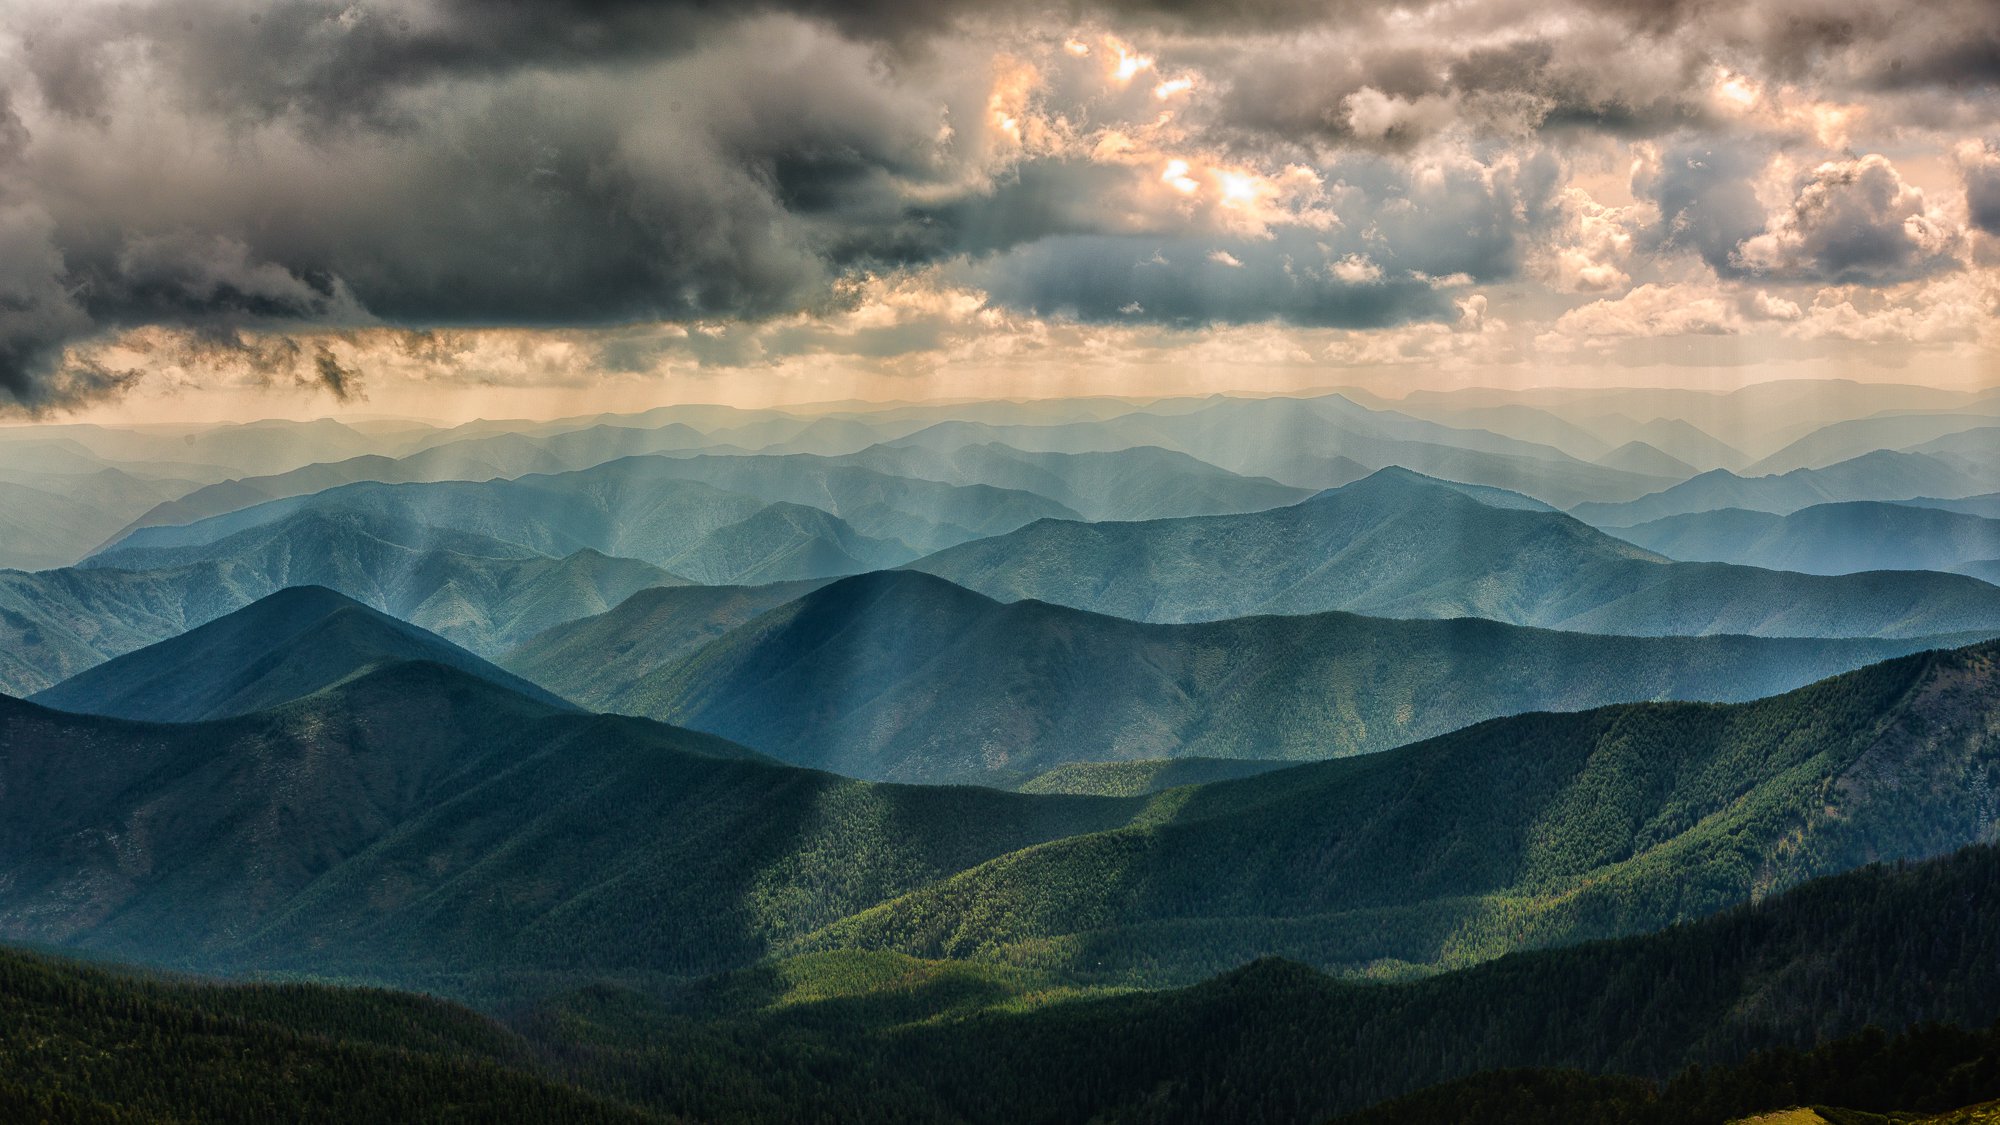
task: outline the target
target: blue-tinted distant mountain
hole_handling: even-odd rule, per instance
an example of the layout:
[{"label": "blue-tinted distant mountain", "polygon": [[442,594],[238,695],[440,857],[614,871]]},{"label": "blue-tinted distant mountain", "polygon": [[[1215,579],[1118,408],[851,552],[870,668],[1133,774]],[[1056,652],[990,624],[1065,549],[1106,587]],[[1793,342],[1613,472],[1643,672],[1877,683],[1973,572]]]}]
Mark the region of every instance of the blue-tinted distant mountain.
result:
[{"label": "blue-tinted distant mountain", "polygon": [[745,519],[710,532],[690,548],[667,559],[665,564],[675,573],[696,582],[723,585],[753,585],[846,575],[898,565],[911,560],[917,553],[901,542],[862,536],[837,517],[816,507],[780,502],[767,505]]},{"label": "blue-tinted distant mountain", "polygon": [[433,661],[556,707],[566,706],[560,699],[429,632],[365,606],[324,587],[305,586],[285,588],[205,625],[98,665],[33,696],[33,701],[59,710],[154,722],[189,722],[230,717],[276,707],[343,683],[379,666],[413,660]]},{"label": "blue-tinted distant mountain", "polygon": [[1913,447],[1911,452],[1933,456],[1941,460],[1961,466],[1987,480],[2000,479],[2000,426],[1988,426],[1956,433]]},{"label": "blue-tinted distant mountain", "polygon": [[1553,447],[1578,459],[1595,461],[1620,443],[1536,407],[1515,403],[1505,403],[1452,405],[1446,401],[1414,395],[1394,400],[1360,389],[1340,388],[1337,393],[1369,409],[1394,411],[1417,418],[1459,428],[1483,430],[1530,443]]},{"label": "blue-tinted distant mountain", "polygon": [[359,482],[400,483],[450,481],[480,481],[562,471],[571,467],[522,435],[504,434],[490,438],[438,446],[399,459],[370,454],[338,462],[309,465],[282,474],[223,481],[154,507],[99,545],[115,544],[142,527],[185,525],[273,500],[305,495]]},{"label": "blue-tinted distant mountain", "polygon": [[1689,561],[1716,561],[1816,574],[1843,574],[1873,570],[1955,570],[1981,560],[2000,557],[2000,520],[1907,504],[1859,501],[1813,506],[1785,515],[1729,509],[1676,516],[1615,531],[1616,536],[1671,558]]},{"label": "blue-tinted distant mountain", "polygon": [[896,441],[943,451],[976,444],[997,443],[1036,452],[1098,452],[1149,445],[1176,450],[1242,475],[1267,477],[1295,487],[1318,489],[1345,484],[1360,472],[1395,465],[1441,478],[1512,489],[1562,507],[1585,500],[1624,500],[1662,488],[1670,479],[1607,468],[1573,458],[1553,448],[1477,430],[1456,429],[1385,411],[1371,411],[1339,396],[1304,399],[1216,399],[1200,409],[1178,414],[1137,413],[1101,421],[1052,426],[992,426],[947,422]]},{"label": "blue-tinted distant mountain", "polygon": [[561,624],[525,641],[499,662],[537,684],[563,684],[589,698],[604,700],[621,685],[628,685],[691,655],[710,642],[766,612],[819,588],[831,580],[819,579],[756,586],[704,585],[664,586],[642,590],[606,612]]},{"label": "blue-tinted distant mountain", "polygon": [[1738,470],[1750,459],[1741,451],[1684,420],[1675,418],[1656,418],[1643,423],[1634,423],[1617,428],[1617,432],[1627,435],[1630,441],[1643,442],[1684,463],[1699,469],[1718,468]]},{"label": "blue-tinted distant mountain", "polygon": [[1029,492],[983,484],[958,484],[897,476],[839,457],[795,454],[744,456],[700,456],[661,459],[646,471],[697,482],[764,500],[817,507],[843,519],[863,536],[900,541],[921,552],[975,538],[1009,531],[1041,518],[1075,518],[1079,514],[1055,501]]},{"label": "blue-tinted distant mountain", "polygon": [[1964,563],[1955,568],[1956,572],[1970,576],[1995,585],[2000,585],[2000,559],[1990,559]]},{"label": "blue-tinted distant mountain", "polygon": [[1494,506],[1446,484],[1401,470],[1387,470],[1297,505],[1261,513],[1127,523],[1040,522],[1013,533],[955,547],[910,564],[1002,601],[1032,598],[1139,620],[1170,622],[1337,609],[1386,617],[1478,617],[1550,628],[1637,635],[1739,633],[1767,636],[1917,636],[2000,627],[2000,605],[1989,586],[1959,576],[1938,574],[1812,576],[1717,564],[1671,562],[1559,513]]},{"label": "blue-tinted distant mountain", "polygon": [[72,564],[102,542],[105,535],[151,505],[174,498],[198,486],[193,481],[144,478],[112,467],[89,472],[69,474],[0,471],[0,567],[39,569]]},{"label": "blue-tinted distant mountain", "polygon": [[[927,574],[889,571],[837,581],[754,618],[694,651],[665,651],[651,636],[659,615],[644,597],[531,642],[508,657],[506,666],[587,707],[655,718],[727,737],[788,762],[876,780],[939,782],[977,779],[987,773],[1038,773],[1069,762],[1197,757],[1311,760],[1379,751],[1501,715],[1650,699],[1748,700],[1889,657],[1968,639],[1802,640],[1731,637],[1614,637],[1528,629],[1484,621],[1393,621],[1341,613],[1247,618],[1203,624],[1149,625],[1037,602],[997,603]],[[688,595],[669,590],[659,600],[686,603]],[[576,643],[588,632],[597,649]]]},{"label": "blue-tinted distant mountain", "polygon": [[184,462],[168,462],[101,456],[71,438],[52,436],[44,430],[60,432],[65,428],[33,426],[9,427],[0,426],[0,472],[12,479],[18,474],[37,476],[76,476],[97,473],[110,467],[140,478],[158,480],[182,480],[204,484],[228,478],[232,473],[221,466]]},{"label": "blue-tinted distant mountain", "polygon": [[[1644,440],[1694,465],[1735,469],[1830,424],[1891,412],[1976,410],[1977,395],[1911,384],[1880,384],[1837,379],[1803,378],[1755,383],[1725,392],[1683,387],[1611,387],[1472,388],[1411,394],[1412,399],[1429,398],[1453,405],[1522,404],[1542,409],[1574,422],[1613,441]],[[1689,428],[1742,453],[1740,462],[1710,461],[1684,450],[1659,424],[1663,422],[1685,434]]]},{"label": "blue-tinted distant mountain", "polygon": [[1264,478],[1244,477],[1177,452],[1150,446],[1103,453],[1031,453],[995,443],[940,449],[914,444],[883,444],[866,449],[846,459],[897,475],[945,481],[956,484],[984,484],[1035,493],[1061,504],[1092,520],[1131,520],[1260,510],[1297,502],[1312,493]]},{"label": "blue-tinted distant mountain", "polygon": [[1596,459],[1595,463],[1611,468],[1657,477],[1685,479],[1697,475],[1699,470],[1647,443],[1637,440],[1626,443]]},{"label": "blue-tinted distant mountain", "polygon": [[1915,453],[1879,451],[1819,469],[1802,469],[1776,476],[1746,477],[1716,469],[1656,493],[1623,503],[1582,503],[1569,508],[1570,513],[1599,527],[1628,527],[1675,515],[1729,508],[1784,514],[1817,504],[1853,500],[1899,500],[1922,496],[1957,496],[1992,490],[1992,479],[1936,457]]},{"label": "blue-tinted distant mountain", "polygon": [[308,464],[341,460],[368,453],[380,453],[404,443],[398,436],[370,434],[340,421],[324,418],[308,421],[270,419],[244,423],[107,426],[91,424],[48,425],[37,427],[40,437],[65,439],[89,450],[94,456],[115,462],[148,462],[221,467],[223,476],[256,476],[280,473]]},{"label": "blue-tinted distant mountain", "polygon": [[94,557],[93,562],[128,564],[133,550],[206,541],[297,511],[337,507],[368,511],[478,533],[556,556],[587,548],[664,565],[714,531],[749,518],[769,502],[814,506],[841,518],[863,537],[905,543],[917,553],[1012,529],[1039,518],[1074,518],[1077,513],[1050,499],[1016,490],[897,477],[834,458],[793,456],[656,456],[625,458],[575,472],[506,480],[395,485],[360,484],[257,506],[184,527],[142,529]]},{"label": "blue-tinted distant mountain", "polygon": [[2000,519],[2000,493],[1990,493],[1981,495],[1950,499],[1931,497],[1922,497],[1896,502],[1906,505],[1967,514],[1992,519]]},{"label": "blue-tinted distant mountain", "polygon": [[752,516],[765,505],[761,500],[681,479],[664,457],[621,460],[583,472],[505,480],[386,484],[366,482],[258,505],[183,526],[142,528],[90,558],[89,565],[114,565],[130,569],[162,565],[184,556],[174,553],[304,512],[348,511],[481,536],[545,555],[560,556],[587,549],[659,564],[695,545],[705,534]]},{"label": "blue-tinted distant mountain", "polygon": [[99,662],[184,632],[290,585],[323,585],[489,657],[557,624],[607,610],[641,589],[687,581],[646,563],[583,551],[558,559],[478,536],[348,511],[309,511],[209,544],[183,549],[172,565],[143,570],[80,566],[36,573],[0,571],[0,687],[23,695],[44,689]]},{"label": "blue-tinted distant mountain", "polygon": [[1900,413],[1838,422],[1807,435],[1742,470],[1747,477],[1779,474],[1802,468],[1821,468],[1877,450],[1898,450],[1926,452],[1952,448],[1960,443],[1947,440],[1942,446],[1934,445],[1942,439],[1983,428],[1989,431],[1983,440],[1993,443],[2000,419],[1989,415],[1969,413]]}]

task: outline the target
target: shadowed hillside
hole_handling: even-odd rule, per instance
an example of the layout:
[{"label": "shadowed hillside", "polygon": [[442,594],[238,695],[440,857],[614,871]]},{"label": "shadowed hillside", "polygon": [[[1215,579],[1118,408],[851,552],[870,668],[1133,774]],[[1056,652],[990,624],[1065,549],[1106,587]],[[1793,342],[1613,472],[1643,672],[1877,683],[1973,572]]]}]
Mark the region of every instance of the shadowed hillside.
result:
[{"label": "shadowed hillside", "polygon": [[[1394,621],[1336,613],[1178,625],[1148,625],[1037,602],[998,603],[921,572],[861,575],[813,590],[692,650],[658,604],[685,605],[696,620],[710,596],[691,590],[663,591],[539,639],[510,654],[507,665],[586,707],[663,719],[729,737],[789,762],[873,779],[925,781],[978,778],[988,771],[1035,773],[1069,762],[1185,757],[1320,759],[1382,750],[1500,715],[1650,699],[1748,700],[1940,642],[1917,640],[1804,640],[1739,637],[1616,637],[1526,629],[1485,621]],[[744,615],[766,599],[767,588],[726,603]]]}]

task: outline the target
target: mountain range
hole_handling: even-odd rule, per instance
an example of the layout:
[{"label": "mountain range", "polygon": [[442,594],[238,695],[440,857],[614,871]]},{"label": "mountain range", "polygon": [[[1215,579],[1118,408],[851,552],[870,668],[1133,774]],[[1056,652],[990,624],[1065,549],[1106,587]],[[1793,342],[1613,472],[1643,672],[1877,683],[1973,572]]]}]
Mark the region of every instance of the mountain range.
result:
[{"label": "mountain range", "polygon": [[1970,564],[2000,558],[2000,520],[1910,504],[1858,501],[1810,506],[1787,515],[1727,509],[1671,517],[1615,531],[1617,537],[1676,560],[1724,562],[1811,574],[1843,574],[1874,570],[1924,570],[1957,571]]},{"label": "mountain range", "polygon": [[1520,948],[1647,930],[1713,913],[1803,880],[1883,859],[1918,858],[1991,838],[2000,743],[1994,737],[2000,645],[1904,657],[1750,704],[1626,704],[1574,714],[1535,714],[1499,719],[1408,747],[1163,793],[1134,824],[1005,856],[824,928],[800,947],[889,949],[923,957],[967,957],[1049,967],[1111,980],[1194,980],[1267,953],[1345,969],[1466,964]]},{"label": "mountain range", "polygon": [[205,544],[299,512],[335,508],[387,515],[492,537],[556,556],[585,548],[671,567],[701,554],[703,536],[748,519],[773,502],[818,508],[852,527],[842,534],[881,541],[871,552],[899,551],[905,561],[924,551],[1015,528],[1039,518],[1074,517],[1075,512],[1042,497],[1017,491],[891,476],[863,467],[799,455],[791,457],[630,457],[572,473],[504,480],[389,485],[361,483],[253,506],[181,526],[141,527],[91,558],[93,565],[155,566],[163,551]]},{"label": "mountain range", "polygon": [[1623,637],[1544,631],[1477,620],[1395,621],[1339,613],[1251,617],[1204,624],[1144,624],[1034,601],[999,603],[922,572],[887,572],[842,579],[776,605],[789,588],[748,589],[729,594],[707,586],[649,591],[607,613],[552,630],[506,656],[505,666],[586,707],[660,719],[731,738],[788,762],[868,779],[934,782],[1041,773],[1069,763],[1185,757],[1312,760],[1384,750],[1496,716],[1649,699],[1747,700],[1949,640],[1775,639],[1744,637]]},{"label": "mountain range", "polygon": [[564,985],[507,1005],[498,1020],[431,997],[317,984],[214,985],[0,949],[0,1020],[36,1032],[0,1040],[0,1114],[25,1120],[101,1122],[172,1119],[255,1125],[282,1103],[290,1120],[336,1122],[373,1117],[570,1123],[747,1120],[1178,1123],[1213,1120],[1219,1104],[1236,1117],[1367,1125],[1568,1120],[1643,1125],[1719,1122],[1805,1104],[1843,1107],[1758,1121],[1975,1125],[2000,1069],[2000,1034],[1929,1023],[1977,1024],[2000,995],[1992,958],[2000,858],[1977,847],[1942,861],[1835,876],[1663,934],[1526,954],[1424,981],[1385,985],[1334,980],[1297,964],[1267,959],[1191,988],[1132,994],[1064,994],[1039,974],[870,954],[805,955],[664,988],[633,982]]},{"label": "mountain range", "polygon": [[1293,506],[1259,513],[1126,523],[1089,524],[1051,520],[936,553],[909,565],[1002,601],[1031,598],[1148,622],[1187,622],[1272,613],[1293,614],[1337,610],[1400,618],[1481,617],[1520,625],[1634,635],[1741,633],[1765,636],[1914,636],[2000,627],[2000,601],[1993,587],[1963,576],[1939,574],[1809,576],[1712,563],[1675,563],[1518,497],[1471,490],[1392,468]]},{"label": "mountain range", "polygon": [[462,646],[489,657],[557,624],[605,611],[643,588],[686,583],[682,578],[640,562],[583,550],[558,560],[484,537],[352,512],[305,512],[193,550],[200,558],[156,569],[126,570],[103,566],[66,568],[34,573],[0,571],[0,687],[29,695],[105,660],[187,631],[288,586],[320,585],[444,636]]},{"label": "mountain range", "polygon": [[0,426],[0,559],[40,569],[0,571],[0,943],[0,1005],[0,1119],[77,1122],[375,1119],[992,1123],[1263,1121],[1319,1125],[1722,1122],[1784,1110],[1817,1125],[1966,1124],[2000,1104],[2000,852],[2000,399],[1991,394],[1806,379],[1723,392],[1611,387],[933,402],[715,406],[446,423],[345,413],[343,422]]},{"label": "mountain range", "polygon": [[575,714],[433,661],[381,664],[277,709],[211,723],[145,724],[58,712],[10,699],[0,703],[1,934],[14,941],[54,942],[153,962],[360,971],[382,980],[403,967],[581,966],[691,972],[743,963],[778,941],[997,854],[1126,820],[1139,806],[1132,800],[1018,795],[982,789],[881,787],[779,765],[725,741],[641,720]]},{"label": "mountain range", "polygon": [[1623,502],[1587,502],[1568,507],[1570,513],[1600,528],[1627,527],[1677,515],[1730,508],[1785,514],[1818,504],[1862,500],[1900,500],[1925,496],[1952,497],[1994,491],[1995,475],[1924,453],[1878,450],[1824,467],[1798,469],[1778,475],[1742,476],[1721,469],[1707,472],[1660,491]]},{"label": "mountain range", "polygon": [[388,660],[357,646],[352,674],[321,664],[285,682],[313,693],[237,719],[158,725],[59,712],[13,700],[0,706],[0,935],[179,965],[369,973],[377,979],[479,969],[708,972],[784,949],[878,949],[1041,965],[1090,980],[1185,982],[1269,952],[1332,967],[1467,964],[1517,948],[1656,928],[1876,858],[1936,855],[1989,833],[1997,648],[1985,645],[1876,664],[1778,697],[1741,704],[1642,704],[1498,719],[1402,749],[1129,797],[1016,794],[981,788],[878,785],[780,764],[731,742],[640,719],[575,713],[432,660]]},{"label": "mountain range", "polygon": [[32,701],[58,710],[166,723],[228,718],[277,707],[331,688],[382,665],[416,661],[436,662],[551,706],[565,707],[562,700],[429,632],[320,586],[285,588],[242,609],[177,636],[99,664],[34,696]]}]

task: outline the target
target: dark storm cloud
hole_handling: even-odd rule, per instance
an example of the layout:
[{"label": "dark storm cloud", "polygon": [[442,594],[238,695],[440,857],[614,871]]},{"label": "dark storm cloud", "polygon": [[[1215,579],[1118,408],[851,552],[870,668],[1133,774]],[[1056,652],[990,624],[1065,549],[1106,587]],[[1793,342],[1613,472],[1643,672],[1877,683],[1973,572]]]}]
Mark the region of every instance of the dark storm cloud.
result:
[{"label": "dark storm cloud", "polygon": [[[50,402],[61,346],[91,332],[147,324],[183,325],[223,340],[239,327],[470,324],[578,324],[763,317],[826,304],[832,279],[845,264],[935,254],[940,243],[902,203],[903,190],[957,173],[938,153],[939,110],[933,98],[902,93],[883,76],[868,49],[795,23],[743,28],[678,61],[624,72],[525,73],[511,80],[446,82],[407,94],[388,110],[396,125],[354,121],[321,131],[252,130],[154,105],[115,85],[97,94],[99,121],[44,127],[32,164],[19,167],[16,210],[0,213],[0,288],[0,382],[22,403]],[[150,113],[164,130],[194,129],[196,148],[137,168],[120,130],[147,132]],[[0,128],[0,153],[29,148]]]}]

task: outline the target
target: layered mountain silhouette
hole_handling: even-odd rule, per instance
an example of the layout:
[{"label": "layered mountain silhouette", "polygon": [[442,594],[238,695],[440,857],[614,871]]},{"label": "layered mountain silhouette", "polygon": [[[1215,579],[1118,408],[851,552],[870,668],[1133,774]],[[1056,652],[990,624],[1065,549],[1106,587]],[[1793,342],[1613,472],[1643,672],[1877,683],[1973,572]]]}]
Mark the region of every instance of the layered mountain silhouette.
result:
[{"label": "layered mountain silhouette", "polygon": [[1983,560],[2000,558],[2000,520],[1908,504],[1860,501],[1812,506],[1786,515],[1731,509],[1676,516],[1616,531],[1618,537],[1674,559],[1725,562],[1812,574],[1842,574],[1873,570],[1957,570]]},{"label": "layered mountain silhouette", "polygon": [[1993,475],[1923,453],[1879,450],[1819,468],[1803,468],[1773,476],[1742,476],[1718,468],[1655,493],[1623,502],[1584,502],[1568,508],[1572,514],[1599,527],[1628,527],[1676,515],[1730,508],[1785,514],[1815,505],[1854,500],[1899,500],[1925,496],[1951,497],[1993,491]]},{"label": "layered mountain silhouette", "polygon": [[503,664],[535,683],[558,685],[584,699],[606,702],[641,680],[688,657],[721,636],[763,614],[826,584],[823,579],[755,586],[661,586],[640,591],[610,610],[553,627],[526,641],[502,658]]},{"label": "layered mountain silhouette", "polygon": [[71,714],[0,699],[0,938],[65,944],[154,961],[213,966],[263,964],[395,975],[395,967],[622,966],[685,973],[745,962],[779,941],[998,854],[1127,820],[1138,807],[1130,800],[1015,795],[991,790],[881,787],[778,765],[730,742],[642,720],[575,714],[439,663],[412,661],[382,666],[279,708],[225,721],[158,725]]},{"label": "layered mountain silhouette", "polygon": [[730,742],[643,720],[570,713],[444,665],[417,660],[381,666],[275,709],[219,722],[151,725],[0,703],[0,935],[182,964],[407,974],[488,967],[713,971],[783,948],[872,949],[1036,964],[1112,981],[1185,981],[1274,952],[1324,966],[1466,964],[1522,947],[1653,929],[1875,859],[1935,855],[1984,838],[1992,826],[1989,791],[2000,647],[1987,645],[1902,658],[1748,704],[1644,704],[1499,719],[1403,749],[1133,797],[1033,795],[966,787],[878,786],[778,764]]},{"label": "layered mountain silhouette", "polygon": [[[1312,494],[1308,491],[1264,478],[1241,476],[1178,452],[1154,447],[1141,447],[1098,453],[1025,452],[999,443],[933,447],[918,443],[902,442],[872,446],[849,459],[899,475],[967,484],[980,483],[1035,493],[1072,509],[1088,520],[1134,520],[1261,510],[1297,502]],[[1364,474],[1357,464],[1353,476]]]},{"label": "layered mountain silhouette", "polygon": [[[1018,527],[1039,518],[1075,517],[1076,513],[1050,499],[1016,490],[899,477],[833,459],[800,455],[784,457],[629,457],[574,472],[475,482],[463,481],[390,485],[361,483],[257,505],[182,526],[140,528],[91,558],[94,565],[157,566],[168,548],[186,550],[300,512],[338,508],[484,535],[554,556],[587,549],[671,567],[718,530],[751,518],[771,503],[813,507],[840,519],[838,536],[880,541],[863,553],[898,553],[905,562],[919,553]],[[718,558],[732,557],[740,542],[717,547]],[[756,581],[746,569],[725,580]]]},{"label": "layered mountain silhouette", "polygon": [[231,717],[276,707],[327,689],[382,666],[409,661],[428,661],[447,666],[552,706],[565,707],[559,698],[433,634],[320,586],[305,586],[283,589],[226,616],[169,639],[100,664],[32,697],[34,702],[60,710],[156,722],[190,722]]},{"label": "layered mountain silhouette", "polygon": [[503,434],[476,441],[464,441],[431,448],[401,458],[370,454],[339,461],[308,465],[280,474],[227,480],[207,486],[148,510],[98,547],[114,544],[143,527],[184,525],[270,501],[313,493],[360,482],[393,483],[488,480],[537,473],[559,472],[571,467],[548,453],[540,443],[520,434]]},{"label": "layered mountain silhouette", "polygon": [[[572,1123],[751,1119],[808,1114],[834,1121],[876,1120],[950,1103],[955,1121],[1007,1125],[1026,1120],[1208,1122],[1222,1103],[1234,1116],[1319,1122],[1387,1098],[1398,1099],[1334,1119],[1342,1125],[1424,1125],[1444,1121],[1720,1121],[1805,1103],[1854,1107],[1790,1120],[1966,1125],[1987,1110],[1912,1115],[1983,1099],[2000,1056],[2000,1033],[1975,1029],[2000,998],[2000,972],[1989,952],[2000,938],[2000,854],[1979,846],[1935,862],[1837,875],[1665,933],[1518,955],[1472,969],[1394,984],[1337,980],[1297,963],[1267,958],[1190,988],[1052,998],[1041,974],[870,953],[797,956],[665,989],[599,981],[505,1004],[504,1024],[435,998],[318,984],[219,986],[0,950],[0,1018],[37,1033],[10,1053],[0,1112],[27,1120],[260,1120],[253,1107],[338,1104],[344,1116]],[[549,1077],[550,1058],[587,1058],[572,1086]],[[964,1018],[979,1003],[1010,1009],[1002,1017]]]},{"label": "layered mountain silhouette", "polygon": [[[814,1066],[822,1077],[804,1088],[811,1107],[866,1104],[854,1120],[945,1102],[961,1122],[1090,1121],[1185,1123],[1237,1119],[1379,1125],[1497,1122],[1659,1125],[1751,1120],[1972,1125],[1991,1109],[1923,1116],[1894,1111],[1951,1109],[1987,1099],[2000,1061],[2000,1037],[1983,1018],[2000,1002],[2000,967],[1988,953],[2000,936],[2000,855],[1983,845],[1929,863],[1870,869],[1826,878],[1664,933],[1513,955],[1475,968],[1398,982],[1341,980],[1281,958],[1264,958],[1190,987],[1048,1001],[1047,978],[1031,970],[850,953],[799,956],[733,973],[660,1001],[635,988],[579,990],[540,1007],[538,1025],[574,1028],[587,1044],[672,1092],[661,1107],[699,1120],[754,1106],[775,1114],[801,1096],[795,1068]],[[1869,1114],[1785,1112],[1802,1103],[1861,1107]],[[1409,1100],[1341,1117],[1398,1094]],[[999,1010],[966,1018],[980,1000]],[[756,1047],[716,1051],[722,1040]]]},{"label": "layered mountain silhouette", "polygon": [[752,585],[854,574],[906,562],[913,553],[904,543],[863,536],[838,517],[816,507],[780,502],[766,505],[743,520],[713,530],[692,546],[664,561],[671,570],[697,582]]},{"label": "layered mountain silhouette", "polygon": [[997,443],[1028,451],[1083,453],[1155,446],[1185,453],[1236,473],[1314,490],[1338,486],[1380,468],[1396,466],[1431,475],[1518,491],[1562,508],[1585,501],[1615,502],[1632,499],[1664,488],[1675,479],[1593,464],[1548,446],[1480,430],[1446,426],[1383,410],[1373,410],[1336,395],[1311,398],[1236,399],[1218,396],[1178,413],[1154,409],[1102,420],[1051,425],[992,425],[962,421],[944,422],[890,443],[946,451],[969,445]]},{"label": "layered mountain silhouette", "polygon": [[1914,636],[2000,627],[2000,605],[1987,585],[1955,574],[1812,576],[1709,563],[1674,563],[1561,514],[1394,468],[1290,507],[1250,514],[1124,523],[1039,522],[1015,532],[948,549],[909,565],[992,597],[1010,601],[1030,598],[1140,620],[1184,623],[1266,613],[1300,614],[1335,609],[1398,618],[1478,617],[1550,628],[1639,635],[1737,633],[1770,636]]},{"label": "layered mountain silhouette", "polygon": [[1595,459],[1595,463],[1608,467],[1653,476],[1685,479],[1699,474],[1700,470],[1646,442],[1634,440],[1626,443]]},{"label": "layered mountain silhouette", "polygon": [[705,534],[755,515],[766,505],[757,499],[666,476],[653,477],[635,470],[645,467],[643,461],[630,472],[595,482],[600,487],[575,489],[546,483],[587,484],[567,477],[401,484],[360,483],[254,506],[187,525],[141,529],[88,560],[88,565],[141,569],[209,557],[206,548],[225,540],[302,515],[344,513],[415,524],[513,545],[518,552],[560,556],[587,549],[659,564],[696,546]]},{"label": "layered mountain silhouette", "polygon": [[600,617],[560,628],[509,655],[507,666],[592,709],[648,716],[723,735],[789,762],[871,779],[933,782],[1043,772],[1068,763],[1183,757],[1313,760],[1383,750],[1496,716],[1645,699],[1748,700],[1939,642],[1923,640],[1802,640],[1741,637],[1623,637],[1543,631],[1477,620],[1395,621],[1339,613],[1257,617],[1188,625],[1143,624],[1038,602],[998,603],[922,572],[886,572],[843,579],[751,617],[782,594],[771,587],[727,595],[706,587],[650,591]]},{"label": "layered mountain silhouette", "polygon": [[555,559],[488,538],[349,511],[304,512],[194,549],[180,564],[135,571],[103,566],[71,568],[34,573],[0,572],[0,683],[13,692],[30,695],[107,659],[182,633],[288,586],[321,585],[431,631],[487,657],[558,624],[607,610],[643,588],[685,583],[685,579],[644,563],[585,551]]},{"label": "layered mountain silhouette", "polygon": [[1162,794],[1160,816],[1007,856],[826,928],[807,946],[892,949],[919,956],[1060,961],[1076,970],[1130,979],[1197,978],[1272,952],[1324,966],[1458,965],[1514,949],[1643,930],[1704,916],[1796,882],[1881,860],[1935,855],[1991,837],[2000,742],[1991,733],[2000,696],[2000,644],[1903,657],[1751,704],[1627,704],[1570,715],[1537,714],[1500,719],[1409,747]]}]

